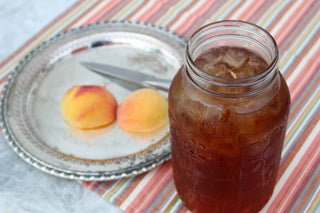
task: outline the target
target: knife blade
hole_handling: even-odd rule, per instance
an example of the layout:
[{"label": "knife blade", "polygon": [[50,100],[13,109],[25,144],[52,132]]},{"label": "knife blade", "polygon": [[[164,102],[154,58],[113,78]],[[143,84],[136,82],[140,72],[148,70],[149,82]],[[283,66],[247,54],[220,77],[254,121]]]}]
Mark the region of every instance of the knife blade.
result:
[{"label": "knife blade", "polygon": [[170,83],[171,85],[171,80],[158,78],[154,76],[146,74],[136,71],[119,67],[111,65],[97,63],[91,62],[80,62],[81,65],[94,72],[103,76],[115,78],[126,82],[139,85],[143,87],[156,88],[165,91],[169,91]]}]

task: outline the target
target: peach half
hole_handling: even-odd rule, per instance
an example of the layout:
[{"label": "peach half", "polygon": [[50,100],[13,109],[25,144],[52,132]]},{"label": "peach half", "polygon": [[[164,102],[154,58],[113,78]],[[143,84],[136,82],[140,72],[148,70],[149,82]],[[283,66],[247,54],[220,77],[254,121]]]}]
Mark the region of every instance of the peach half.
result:
[{"label": "peach half", "polygon": [[89,85],[76,85],[67,91],[63,98],[61,102],[61,111],[63,116],[66,121],[74,127],[81,129],[92,129],[102,127],[113,123],[116,119],[117,102],[115,98],[111,92],[107,90],[105,86]]},{"label": "peach half", "polygon": [[158,92],[154,90],[145,88],[136,91],[132,93],[122,101],[118,108],[117,113],[117,122],[121,129],[128,132],[142,133],[147,132],[151,132],[156,130],[160,128],[166,124],[168,120],[168,104],[167,99]]}]

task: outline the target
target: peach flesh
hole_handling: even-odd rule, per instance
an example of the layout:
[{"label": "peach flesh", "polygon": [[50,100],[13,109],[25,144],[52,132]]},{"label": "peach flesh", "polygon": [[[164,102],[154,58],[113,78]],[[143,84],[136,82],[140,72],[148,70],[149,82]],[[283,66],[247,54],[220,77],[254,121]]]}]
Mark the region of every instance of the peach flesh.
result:
[{"label": "peach flesh", "polygon": [[81,129],[92,129],[102,127],[108,125],[112,123],[116,120],[116,116],[117,102],[115,98],[111,92],[107,90],[105,86],[87,85],[76,85],[67,91],[61,102],[61,111],[63,116],[66,121],[74,127]]},{"label": "peach flesh", "polygon": [[165,97],[155,90],[145,88],[136,91],[132,93],[126,98],[122,102],[119,106],[117,112],[117,122],[121,129],[128,132],[137,132],[135,133],[151,132],[156,130],[162,127],[167,123],[168,119],[168,103]]}]

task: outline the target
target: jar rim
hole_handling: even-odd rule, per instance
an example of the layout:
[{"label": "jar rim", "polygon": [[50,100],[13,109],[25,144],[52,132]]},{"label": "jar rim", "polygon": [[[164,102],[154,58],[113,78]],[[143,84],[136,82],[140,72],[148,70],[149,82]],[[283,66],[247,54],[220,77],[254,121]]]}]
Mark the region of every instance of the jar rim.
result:
[{"label": "jar rim", "polygon": [[[188,40],[186,47],[186,54],[185,61],[192,69],[196,70],[199,77],[214,81],[217,83],[220,82],[225,85],[226,84],[232,84],[232,86],[241,86],[246,85],[250,82],[259,80],[264,78],[270,73],[278,66],[279,60],[279,50],[276,42],[272,35],[268,31],[261,27],[255,24],[249,22],[237,20],[221,20],[223,21],[218,21],[207,24],[202,26],[195,31],[193,33]],[[267,68],[256,74],[248,77],[235,79],[223,78],[216,76],[210,74],[198,68],[192,59],[190,52],[190,42],[196,38],[200,33],[209,28],[214,26],[218,27],[235,27],[242,30],[247,29],[247,30],[252,29],[260,30],[260,32],[255,31],[255,35],[264,35],[270,41],[273,46],[274,52],[273,51],[274,56],[269,64]]]}]

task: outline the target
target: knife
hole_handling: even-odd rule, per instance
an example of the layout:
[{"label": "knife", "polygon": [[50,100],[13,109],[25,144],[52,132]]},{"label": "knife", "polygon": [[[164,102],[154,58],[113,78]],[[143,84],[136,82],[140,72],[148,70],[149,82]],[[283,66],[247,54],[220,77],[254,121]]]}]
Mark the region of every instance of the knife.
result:
[{"label": "knife", "polygon": [[170,83],[171,85],[171,80],[166,79],[162,79],[146,74],[136,71],[119,67],[110,65],[90,62],[80,62],[80,64],[90,70],[103,76],[112,77],[129,83],[136,84],[143,87],[156,88],[165,91],[169,91]]}]

